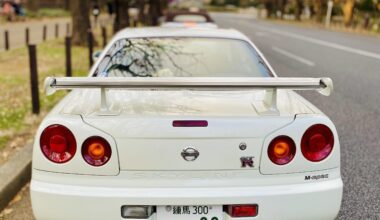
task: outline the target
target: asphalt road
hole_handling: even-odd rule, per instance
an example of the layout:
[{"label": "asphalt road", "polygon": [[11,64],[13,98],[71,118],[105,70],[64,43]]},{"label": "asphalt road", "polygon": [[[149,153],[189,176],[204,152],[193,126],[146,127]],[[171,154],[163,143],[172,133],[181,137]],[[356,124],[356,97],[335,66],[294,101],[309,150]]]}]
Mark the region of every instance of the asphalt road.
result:
[{"label": "asphalt road", "polygon": [[380,85],[380,38],[361,36],[318,29],[314,29],[274,23],[246,18],[233,17],[219,14],[213,16],[220,27],[237,29],[247,35],[257,46],[272,65],[276,73],[280,76],[307,77],[317,77],[324,76],[333,78],[335,90],[331,97],[325,97],[313,92],[301,92],[304,96],[330,117],[337,127],[340,138],[342,175],[344,183],[344,195],[339,219],[380,219]]},{"label": "asphalt road", "polygon": [[[334,80],[335,91],[331,97],[320,96],[314,92],[302,92],[302,94],[310,100],[334,121],[340,135],[341,151],[342,173],[344,184],[344,195],[342,207],[338,219],[352,219],[357,220],[361,219],[380,220],[380,106],[380,38],[368,37],[316,29],[304,28],[255,20],[251,18],[217,14],[212,16],[221,27],[238,29],[250,37],[270,62],[279,76],[310,77],[328,76]],[[13,211],[4,219],[33,219],[30,208],[29,195],[26,188],[21,194],[21,199],[9,207]]]}]

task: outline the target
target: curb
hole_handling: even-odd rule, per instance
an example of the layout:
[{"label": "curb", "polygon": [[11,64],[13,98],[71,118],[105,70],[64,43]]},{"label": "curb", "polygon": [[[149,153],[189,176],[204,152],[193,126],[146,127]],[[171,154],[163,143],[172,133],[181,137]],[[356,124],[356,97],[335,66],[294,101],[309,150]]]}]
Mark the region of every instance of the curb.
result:
[{"label": "curb", "polygon": [[28,145],[14,155],[4,164],[0,168],[0,211],[3,210],[19,191],[31,178],[31,172],[32,150],[32,144],[28,144]]}]

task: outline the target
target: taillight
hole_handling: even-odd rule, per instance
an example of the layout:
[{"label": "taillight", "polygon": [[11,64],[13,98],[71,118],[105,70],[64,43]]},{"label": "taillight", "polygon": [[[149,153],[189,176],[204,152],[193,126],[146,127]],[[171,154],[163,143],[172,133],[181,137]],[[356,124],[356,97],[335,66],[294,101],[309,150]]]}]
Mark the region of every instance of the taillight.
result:
[{"label": "taillight", "polygon": [[109,144],[104,138],[98,136],[94,136],[85,140],[85,141],[82,146],[82,155],[85,161],[89,164],[93,166],[101,166],[107,163],[109,160],[111,156],[111,148]]},{"label": "taillight", "polygon": [[257,216],[258,212],[258,206],[255,204],[251,204],[253,205],[228,205],[227,208],[227,212],[230,216],[234,218],[245,217],[253,217]]},{"label": "taillight", "polygon": [[41,135],[40,140],[40,145],[42,152],[46,158],[55,163],[63,163],[67,162],[72,159],[76,152],[76,141],[74,136],[69,129],[62,125],[54,124],[56,125],[50,125],[49,127],[45,128]]},{"label": "taillight", "polygon": [[332,151],[334,143],[334,137],[332,131],[325,125],[321,124],[317,124],[308,128],[304,134],[301,141],[301,149],[302,153],[306,159],[313,162],[317,162],[321,161],[329,156]]},{"label": "taillight", "polygon": [[296,147],[294,142],[290,137],[286,136],[279,136],[274,139],[273,139],[269,145],[268,150],[268,155],[271,161],[276,164],[279,165],[284,165],[288,163],[294,158],[296,151]]}]

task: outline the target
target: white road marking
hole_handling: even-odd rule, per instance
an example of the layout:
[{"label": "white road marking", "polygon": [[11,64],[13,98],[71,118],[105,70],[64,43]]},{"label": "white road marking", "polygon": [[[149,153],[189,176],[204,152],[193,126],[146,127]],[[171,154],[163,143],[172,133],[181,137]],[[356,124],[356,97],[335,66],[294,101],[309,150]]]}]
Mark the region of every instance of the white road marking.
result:
[{"label": "white road marking", "polygon": [[289,32],[277,30],[272,28],[268,28],[256,25],[254,26],[259,29],[260,29],[274,33],[284,36],[285,36],[297,39],[316,44],[332,48],[337,49],[348,52],[373,58],[378,59],[380,60],[380,54],[375,53],[368,51],[363,50],[350,47],[339,44],[326,41],[310,37]]},{"label": "white road marking", "polygon": [[307,65],[310,66],[315,66],[315,63],[311,61],[301,57],[289,52],[282,49],[276,47],[272,47],[273,50],[279,53],[295,60],[302,63]]}]

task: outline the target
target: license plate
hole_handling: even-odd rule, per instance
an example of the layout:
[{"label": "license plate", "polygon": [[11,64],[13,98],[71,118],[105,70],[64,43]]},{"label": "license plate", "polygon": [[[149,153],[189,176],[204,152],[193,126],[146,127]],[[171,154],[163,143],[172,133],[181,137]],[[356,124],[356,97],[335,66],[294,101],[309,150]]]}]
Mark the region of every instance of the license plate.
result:
[{"label": "license plate", "polygon": [[222,206],[199,205],[179,206],[171,206],[167,205],[169,206],[158,206],[157,209],[157,220],[223,220],[223,213]]}]

